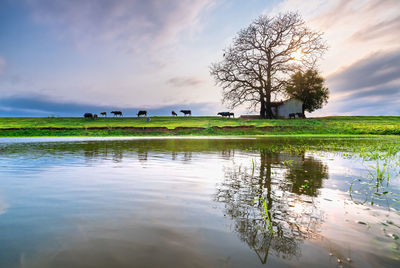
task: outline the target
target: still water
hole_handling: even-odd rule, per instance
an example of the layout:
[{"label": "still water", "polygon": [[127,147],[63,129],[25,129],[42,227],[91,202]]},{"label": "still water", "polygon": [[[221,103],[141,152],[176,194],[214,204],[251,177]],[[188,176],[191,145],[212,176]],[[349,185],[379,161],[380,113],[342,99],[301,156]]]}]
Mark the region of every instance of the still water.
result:
[{"label": "still water", "polygon": [[[262,138],[256,139],[217,138],[211,139],[96,139],[73,138],[53,139],[0,139],[0,267],[286,267],[399,267],[400,257],[400,225],[399,204],[394,197],[400,193],[399,174],[395,167],[390,167],[390,184],[385,184],[387,193],[374,199],[365,181],[373,172],[371,163],[338,150],[333,151],[313,146],[322,142],[339,143],[343,140]],[[265,198],[274,232],[269,231],[262,213],[263,204],[256,198]],[[359,144],[381,144],[382,140],[367,139],[346,141]]]}]

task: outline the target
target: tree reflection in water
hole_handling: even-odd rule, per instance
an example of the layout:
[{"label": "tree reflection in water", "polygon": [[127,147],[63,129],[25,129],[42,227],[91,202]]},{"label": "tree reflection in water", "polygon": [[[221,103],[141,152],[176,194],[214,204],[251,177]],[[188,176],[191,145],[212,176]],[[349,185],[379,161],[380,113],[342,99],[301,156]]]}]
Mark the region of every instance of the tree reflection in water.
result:
[{"label": "tree reflection in water", "polygon": [[[254,172],[250,158],[246,167],[242,164],[225,169],[225,177],[222,183],[217,186],[216,201],[224,203],[225,214],[230,216],[234,223],[233,229],[239,236],[257,255],[262,263],[265,264],[271,251],[277,256],[283,258],[301,257],[300,244],[304,239],[318,238],[319,227],[323,220],[323,216],[314,197],[318,196],[318,192],[323,180],[328,178],[328,170],[325,164],[311,156],[306,156],[305,151],[295,155],[291,154],[271,152],[267,150],[259,150],[259,159],[255,159],[256,164]],[[265,198],[274,229],[274,234],[270,233],[261,213],[263,206],[262,202],[254,203],[256,198]],[[290,165],[284,164],[286,160],[292,160]]]}]

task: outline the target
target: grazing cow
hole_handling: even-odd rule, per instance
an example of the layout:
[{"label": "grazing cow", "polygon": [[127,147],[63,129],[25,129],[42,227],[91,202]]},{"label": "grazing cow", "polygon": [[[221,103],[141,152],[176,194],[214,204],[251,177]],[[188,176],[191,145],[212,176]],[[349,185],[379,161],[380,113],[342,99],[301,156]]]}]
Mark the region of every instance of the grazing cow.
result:
[{"label": "grazing cow", "polygon": [[221,115],[223,117],[229,117],[229,119],[231,115],[232,116],[234,117],[234,113],[226,112],[220,112],[216,115]]},{"label": "grazing cow", "polygon": [[85,113],[84,116],[85,119],[90,118],[88,119],[93,119],[93,114],[91,113]]},{"label": "grazing cow", "polygon": [[94,114],[93,117],[94,120],[98,119],[98,115],[96,114]]},{"label": "grazing cow", "polygon": [[103,116],[107,117],[107,113],[105,112],[104,112],[99,113]]},{"label": "grazing cow", "polygon": [[302,113],[297,113],[295,114],[299,117],[297,118],[305,118],[305,115]]},{"label": "grazing cow", "polygon": [[290,113],[289,115],[289,119],[293,119],[291,118],[295,119],[296,114],[294,113]]},{"label": "grazing cow", "polygon": [[140,110],[137,114],[138,117],[142,115],[147,116],[147,111],[144,110]]},{"label": "grazing cow", "polygon": [[177,113],[174,111],[171,112],[172,116],[177,116]]},{"label": "grazing cow", "polygon": [[191,110],[180,110],[180,112],[184,114],[184,116],[188,115],[191,116]]},{"label": "grazing cow", "polygon": [[113,111],[110,113],[114,114],[114,118],[116,116],[121,116],[122,117],[123,116],[121,111]]}]

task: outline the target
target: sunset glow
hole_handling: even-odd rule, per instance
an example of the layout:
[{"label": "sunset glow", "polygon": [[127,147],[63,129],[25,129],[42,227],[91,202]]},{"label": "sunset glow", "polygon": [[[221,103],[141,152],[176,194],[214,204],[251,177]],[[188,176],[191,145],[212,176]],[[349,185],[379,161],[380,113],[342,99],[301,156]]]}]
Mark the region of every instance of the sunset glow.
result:
[{"label": "sunset glow", "polygon": [[301,51],[296,51],[291,54],[291,58],[292,58],[297,61],[301,61],[304,55]]},{"label": "sunset glow", "polygon": [[[398,69],[400,65],[400,24],[398,19],[399,1],[347,1],[345,6],[342,2],[323,0],[303,1],[293,0],[241,2],[243,1],[186,0],[156,1],[123,0],[107,1],[30,0],[26,1],[0,1],[0,116],[50,116],[77,116],[88,107],[92,110],[122,109],[132,115],[139,109],[146,108],[160,115],[169,114],[172,109],[192,108],[199,115],[215,114],[227,108],[221,103],[221,88],[216,85],[209,73],[210,64],[223,58],[223,50],[230,45],[234,36],[261,14],[272,16],[283,12],[298,11],[311,30],[323,33],[329,48],[318,64],[331,93],[330,98],[335,100],[312,115],[391,115],[400,113],[400,75]],[[293,53],[294,61],[300,61],[303,56],[300,50]],[[238,114],[247,112],[246,106],[236,108],[234,112]]]}]

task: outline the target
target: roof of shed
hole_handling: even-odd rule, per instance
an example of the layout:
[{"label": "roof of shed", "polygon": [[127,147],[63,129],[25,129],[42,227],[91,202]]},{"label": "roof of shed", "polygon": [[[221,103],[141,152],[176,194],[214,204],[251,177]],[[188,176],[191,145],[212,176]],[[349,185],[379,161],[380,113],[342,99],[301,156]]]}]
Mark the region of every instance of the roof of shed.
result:
[{"label": "roof of shed", "polygon": [[278,107],[291,100],[296,100],[301,102],[301,101],[294,98],[292,98],[282,101],[275,102],[271,102],[271,107]]}]

